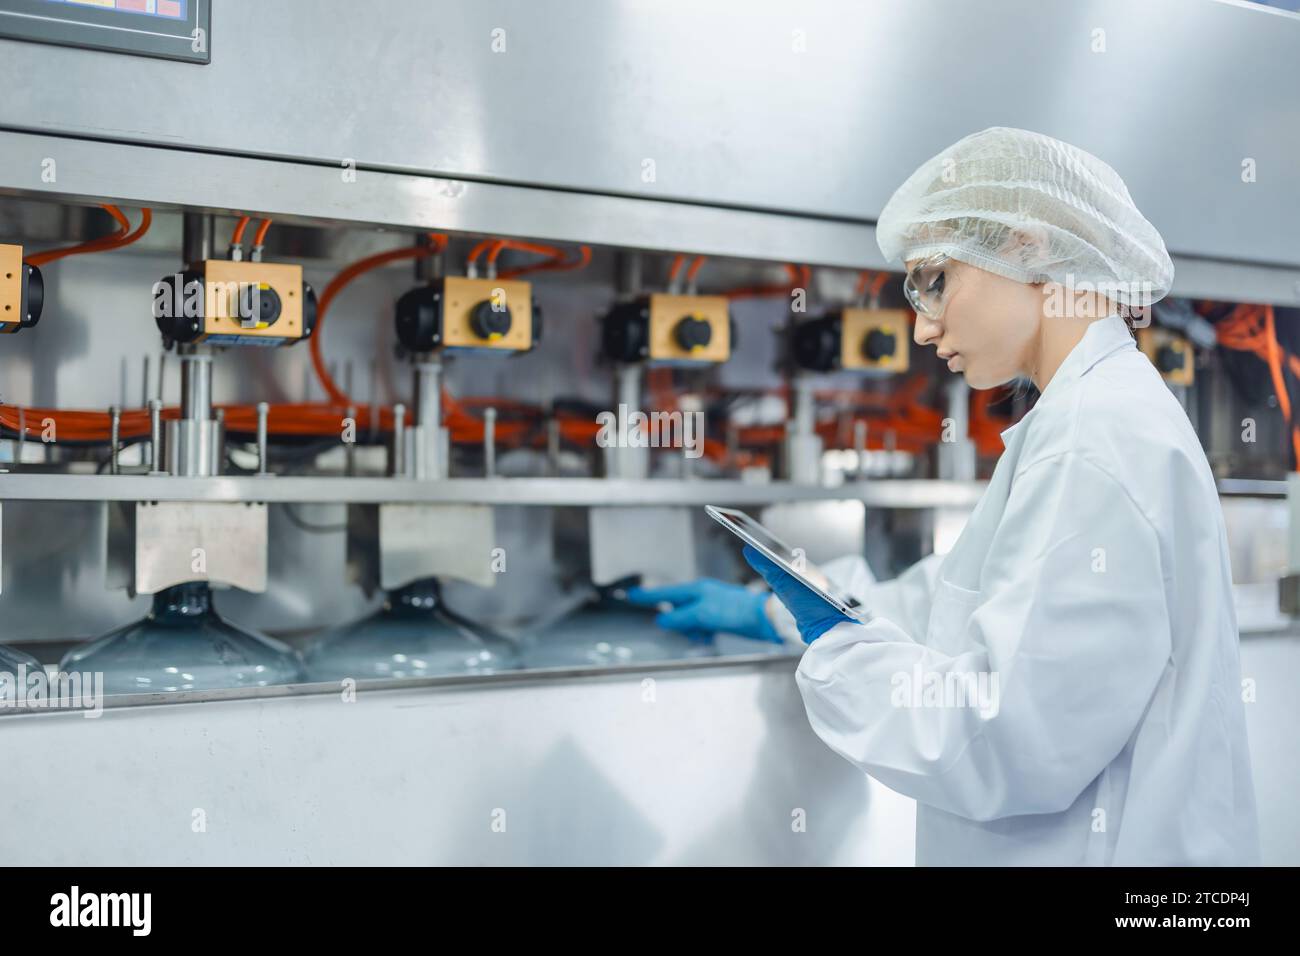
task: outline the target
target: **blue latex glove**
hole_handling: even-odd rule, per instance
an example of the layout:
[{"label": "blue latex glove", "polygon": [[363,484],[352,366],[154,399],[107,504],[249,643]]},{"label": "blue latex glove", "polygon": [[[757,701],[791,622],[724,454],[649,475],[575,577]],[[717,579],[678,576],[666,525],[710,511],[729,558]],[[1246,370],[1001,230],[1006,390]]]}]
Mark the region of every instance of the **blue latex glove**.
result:
[{"label": "blue latex glove", "polygon": [[642,606],[655,606],[665,603],[672,604],[672,609],[659,614],[655,621],[660,627],[683,632],[697,639],[707,638],[720,631],[748,638],[780,643],[781,639],[763,611],[768,594],[752,592],[741,586],[712,579],[701,579],[693,582],[657,588],[632,588],[627,593],[628,602]]},{"label": "blue latex glove", "polygon": [[828,603],[805,585],[751,546],[746,545],[743,550],[744,557],[753,569],[761,575],[778,598],[793,615],[803,640],[810,644],[830,629],[840,623],[853,621]]}]

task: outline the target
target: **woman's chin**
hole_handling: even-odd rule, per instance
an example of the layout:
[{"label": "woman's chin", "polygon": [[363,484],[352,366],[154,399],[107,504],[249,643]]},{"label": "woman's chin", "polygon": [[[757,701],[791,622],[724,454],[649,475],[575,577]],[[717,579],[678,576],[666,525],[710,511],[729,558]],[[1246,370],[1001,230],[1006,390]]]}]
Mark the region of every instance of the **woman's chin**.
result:
[{"label": "woman's chin", "polygon": [[1015,376],[1001,376],[982,373],[977,369],[965,368],[959,371],[970,389],[982,391],[1009,385],[1015,380]]}]

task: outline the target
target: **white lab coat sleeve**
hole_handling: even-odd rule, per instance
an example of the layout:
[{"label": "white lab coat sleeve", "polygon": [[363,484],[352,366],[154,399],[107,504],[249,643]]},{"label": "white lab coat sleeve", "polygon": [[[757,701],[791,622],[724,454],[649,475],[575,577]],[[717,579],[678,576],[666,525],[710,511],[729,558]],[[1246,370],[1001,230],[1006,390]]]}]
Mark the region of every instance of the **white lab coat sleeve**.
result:
[{"label": "white lab coat sleeve", "polygon": [[1171,654],[1171,643],[1159,537],[1121,485],[1091,462],[1069,452],[1040,462],[1018,474],[978,575],[977,590],[940,579],[925,641],[886,618],[836,626],[807,648],[796,677],[812,728],[831,748],[892,789],[943,810],[977,821],[1065,810],[1121,751],[1140,721]]},{"label": "white lab coat sleeve", "polygon": [[895,578],[875,584],[861,600],[873,617],[883,617],[897,624],[906,633],[921,641],[924,636],[944,555],[932,554],[916,562]]},{"label": "white lab coat sleeve", "polygon": [[[942,559],[942,555],[931,555],[918,561],[895,578],[885,581],[876,581],[866,561],[861,556],[851,555],[826,563],[822,569],[839,587],[857,599],[874,616],[885,617],[900,624],[908,634],[923,634],[929,615],[931,597]],[[805,646],[793,617],[776,596],[771,594],[765,606],[766,615],[785,643],[801,648]]]}]

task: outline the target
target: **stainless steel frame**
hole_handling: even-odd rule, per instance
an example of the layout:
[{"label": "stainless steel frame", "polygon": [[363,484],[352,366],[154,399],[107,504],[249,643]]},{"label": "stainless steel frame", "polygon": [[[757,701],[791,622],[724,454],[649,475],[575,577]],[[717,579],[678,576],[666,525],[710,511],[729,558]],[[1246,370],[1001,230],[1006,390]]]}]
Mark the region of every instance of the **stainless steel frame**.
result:
[{"label": "stainless steel frame", "polygon": [[[337,166],[235,156],[0,130],[0,194],[35,196],[73,202],[117,201],[127,204],[224,214],[254,209],[278,220],[419,230],[432,229],[673,252],[685,245],[697,253],[772,261],[790,260],[851,268],[883,265],[870,224],[752,211],[372,170],[359,171],[354,182],[343,182]],[[52,184],[40,179],[44,159],[58,157],[58,180]]]},{"label": "stainless steel frame", "polygon": [[[0,40],[0,195],[67,203],[111,201],[191,213],[272,215],[279,224],[418,232],[429,229],[851,269],[883,267],[872,226],[889,194],[921,160],[973,130],[999,123],[1041,130],[1092,150],[1116,166],[1175,254],[1175,295],[1300,305],[1300,180],[1290,174],[1300,150],[1293,100],[1300,83],[1300,18],[1250,5],[1208,0],[965,3],[961,0],[757,1],[739,9],[684,0],[478,4],[391,0],[381,10],[343,0],[224,0],[214,8],[210,67]],[[382,685],[361,685],[355,704],[329,685],[115,701],[96,725],[73,713],[22,713],[0,718],[2,765],[40,767],[39,783],[0,788],[1,856],[7,863],[910,863],[911,804],[855,771],[811,735],[786,656]],[[314,504],[325,516],[304,531],[289,507],[268,508],[285,552],[265,596],[223,595],[239,613],[260,604],[288,630],[322,623],[272,605],[284,596],[340,622],[360,610],[346,589],[338,504],[474,504],[550,521],[546,506],[684,506],[853,500],[875,509],[971,508],[984,483],[889,480],[829,487],[731,481],[556,478],[184,477],[34,473],[0,474],[10,528],[4,623],[16,634],[36,618],[58,617],[59,640],[80,638],[136,610],[100,588],[102,556],[91,553],[109,502],[257,502]],[[174,269],[173,248],[163,243],[83,260],[51,284],[51,318],[0,354],[7,400],[39,405],[127,405],[128,372],[157,347],[136,282]],[[1294,863],[1293,707],[1294,639],[1243,643],[1245,672],[1261,679],[1251,736],[1271,785],[1259,788],[1270,850]],[[554,394],[539,359],[562,361],[567,384],[597,386],[587,321],[619,291],[583,275],[563,299],[565,346],[511,369],[519,394]],[[303,368],[302,350],[247,360],[254,375],[219,369],[216,392],[261,400],[315,397],[289,382]],[[357,321],[332,325],[331,354],[382,356],[388,299],[395,271],[358,290]],[[535,547],[515,565],[513,593],[520,606],[554,600],[552,556]],[[723,388],[769,378],[769,355],[744,336],[753,379],[738,378],[740,360],[719,372]],[[1279,496],[1285,483],[1226,481],[1221,494]],[[368,377],[373,404],[396,399],[376,367]],[[520,541],[550,540],[542,521],[513,524]],[[490,827],[498,809],[510,814],[506,834]],[[121,361],[117,395],[104,368]]]},{"label": "stainless steel frame", "polygon": [[[634,248],[686,242],[694,252],[877,266],[874,242],[853,240],[862,225],[843,226],[839,242],[779,237],[753,219],[758,233],[656,228],[647,205],[572,203],[572,193],[636,197],[654,204],[695,203],[870,223],[893,190],[921,161],[968,133],[997,124],[1040,130],[1090,150],[1114,165],[1175,254],[1300,266],[1293,225],[1300,214],[1300,182],[1289,173],[1300,150],[1300,126],[1289,121],[1300,84],[1300,16],[1256,5],[1203,0],[1002,0],[974,3],[963,0],[755,0],[744,5],[635,0],[467,3],[456,0],[386,0],[379,8],[343,0],[224,0],[212,9],[210,65],[202,66],[0,40],[0,127],[201,152],[291,159],[287,196],[316,195],[319,207],[297,213],[382,222],[346,209],[387,171],[437,177],[424,192],[383,191],[426,226],[605,242]],[[158,162],[86,163],[65,142],[53,155],[76,193],[125,199],[151,189],[149,199],[290,215],[276,193],[254,189],[181,155],[179,178]],[[535,186],[553,191],[550,201],[498,205],[492,222],[473,225],[457,213],[482,199],[489,182],[496,196],[522,198]],[[5,159],[3,188],[40,178],[41,165]],[[340,183],[340,162],[356,163],[357,183]],[[107,186],[125,176],[135,181],[124,194]],[[200,198],[217,191],[238,194],[232,202]]]},{"label": "stainless steel frame", "polygon": [[0,815],[23,824],[0,832],[0,855],[9,865],[108,864],[804,864],[911,864],[912,803],[876,784],[822,745],[809,729],[787,659],[577,676],[562,673],[434,687],[359,688],[352,703],[340,689],[161,707],[114,707],[93,720],[71,711],[0,717],[0,763],[41,770],[0,791]]},{"label": "stainless steel frame", "polygon": [[[108,201],[226,215],[252,209],[287,222],[501,235],[663,252],[688,251],[705,255],[768,261],[793,261],[850,269],[885,269],[873,223],[473,181],[375,170],[359,172],[355,181],[343,182],[336,167],[318,164],[253,158],[0,130],[0,193],[83,203]],[[1300,306],[1300,266],[1175,255],[1174,295]],[[61,158],[57,182],[41,181],[42,162],[53,154]]]},{"label": "stainless steel frame", "polygon": [[[877,508],[909,508],[972,507],[981,497],[987,482],[922,479],[896,479],[831,486],[802,485],[788,482],[753,483],[733,480],[636,480],[581,478],[455,478],[434,482],[383,477],[320,477],[280,476],[273,481],[256,477],[189,478],[169,476],[0,473],[0,500],[63,501],[204,501],[379,504],[384,503],[447,503],[566,506],[635,505],[701,505],[720,502],[736,505],[755,505],[789,501],[854,500]],[[1218,488],[1223,496],[1286,497],[1285,480],[1221,479]]]},{"label": "stainless steel frame", "polygon": [[12,473],[0,475],[0,500],[131,501],[222,501],[379,504],[384,503],[450,503],[516,505],[702,505],[717,502],[740,505],[802,500],[859,500],[871,507],[917,508],[974,506],[986,483],[927,480],[894,480],[835,486],[808,486],[779,482],[760,484],[729,480],[629,480],[582,478],[456,478],[433,482],[383,477],[234,477],[192,478],[169,476]]}]

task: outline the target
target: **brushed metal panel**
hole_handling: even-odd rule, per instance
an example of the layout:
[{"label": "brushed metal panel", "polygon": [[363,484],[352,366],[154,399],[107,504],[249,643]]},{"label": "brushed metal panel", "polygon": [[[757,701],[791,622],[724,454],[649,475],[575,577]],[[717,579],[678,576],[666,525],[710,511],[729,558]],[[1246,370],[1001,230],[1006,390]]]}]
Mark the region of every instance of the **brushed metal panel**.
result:
[{"label": "brushed metal panel", "polygon": [[[387,0],[381,12],[346,0],[225,0],[212,11],[212,63],[206,67],[0,41],[0,126],[92,137],[310,160],[446,176],[870,220],[916,163],[968,132],[997,123],[1032,128],[1073,142],[1111,161],[1175,251],[1212,257],[1295,263],[1300,253],[1289,239],[1300,208],[1300,183],[1288,173],[1300,148],[1295,90],[1300,87],[1300,19],[1290,13],[1216,0],[1086,0],[1082,2],[923,0],[752,2],[743,7],[664,0],[465,3]],[[1256,162],[1257,181],[1242,183],[1245,159]]]},{"label": "brushed metal panel", "polygon": [[380,586],[387,590],[399,588],[421,578],[448,576],[487,588],[497,583],[492,569],[492,550],[498,546],[494,526],[494,513],[492,507],[476,505],[383,504],[378,507]]},{"label": "brushed metal panel", "polygon": [[267,579],[267,504],[199,502],[140,502],[135,509],[135,592],[142,594],[152,594],[174,585],[194,581],[209,581],[227,584],[253,592],[265,592]]},{"label": "brushed metal panel", "polygon": [[[823,745],[809,729],[788,659],[765,664],[511,682],[431,689],[360,691],[354,704],[335,694],[109,709],[95,721],[71,713],[0,717],[0,758],[6,766],[42,766],[0,789],[0,813],[25,825],[0,829],[0,855],[9,865],[40,864],[735,864],[911,864],[913,803],[874,783]],[[207,823],[202,833],[192,827],[198,809]],[[801,833],[793,824],[801,810],[808,823]],[[55,839],[31,840],[33,832],[57,834]]]},{"label": "brushed metal panel", "polygon": [[633,480],[586,478],[455,478],[434,482],[374,477],[366,478],[283,476],[274,481],[245,477],[182,478],[139,475],[0,474],[0,499],[95,501],[117,500],[306,502],[512,504],[592,506],[646,505],[763,504],[780,501],[819,500],[860,500],[873,507],[918,508],[975,505],[987,482],[895,479],[831,486],[801,486],[786,482],[752,483],[735,480]]},{"label": "brushed metal panel", "polygon": [[685,507],[591,507],[588,512],[591,580],[598,585],[612,584],[633,575],[639,575],[646,586],[655,586],[689,581],[697,576],[692,511]]},{"label": "brushed metal panel", "polygon": [[[667,202],[651,199],[581,193],[380,171],[362,171],[353,182],[343,180],[337,167],[40,135],[0,130],[0,193],[13,192],[74,201],[112,200],[158,208],[183,206],[216,213],[255,211],[285,222],[311,220],[405,228],[445,230],[666,251],[688,248],[693,252],[774,261],[793,260],[854,268],[883,265],[872,227],[862,223]],[[44,160],[58,156],[58,179],[49,183],[40,176]]]}]

